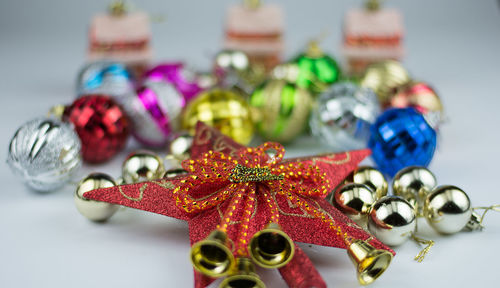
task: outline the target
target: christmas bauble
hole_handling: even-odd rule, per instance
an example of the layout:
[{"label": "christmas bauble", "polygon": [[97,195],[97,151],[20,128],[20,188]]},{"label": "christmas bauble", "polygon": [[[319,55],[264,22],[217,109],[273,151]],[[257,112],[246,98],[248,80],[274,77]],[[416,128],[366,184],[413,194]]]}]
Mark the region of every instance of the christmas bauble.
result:
[{"label": "christmas bauble", "polygon": [[104,221],[108,219],[118,210],[119,206],[105,202],[101,202],[93,200],[87,199],[83,196],[84,193],[95,189],[112,187],[116,185],[115,181],[108,175],[100,173],[93,173],[85,178],[79,183],[74,196],[74,201],[79,212],[88,219],[94,221]]},{"label": "christmas bauble", "polygon": [[405,85],[410,81],[410,77],[406,69],[399,62],[392,60],[388,60],[380,62],[368,66],[360,80],[360,85],[372,89],[377,95],[381,104],[385,105],[389,102],[390,96],[394,94],[399,87]]},{"label": "christmas bauble", "polygon": [[241,144],[248,144],[252,138],[254,130],[249,105],[242,96],[233,91],[220,89],[213,89],[202,93],[187,105],[182,114],[182,128],[189,131],[194,134],[196,123],[200,121],[214,127]]},{"label": "christmas bauble", "polygon": [[436,188],[433,192],[428,195],[425,202],[424,213],[428,223],[437,231],[444,234],[452,234],[461,231],[467,224],[471,218],[472,213],[470,200],[466,193],[458,187],[449,185]]},{"label": "christmas bauble", "polygon": [[72,123],[81,141],[82,147],[82,156],[85,161],[92,163],[97,163],[107,161],[120,151],[125,146],[129,133],[129,122],[121,107],[110,97],[101,95],[86,95],[74,101],[70,106],[66,107],[63,116],[64,120]]},{"label": "christmas bauble", "polygon": [[104,61],[98,61],[87,64],[83,67],[78,74],[77,81],[77,93],[79,96],[89,94],[103,94],[115,97],[120,97],[125,95],[134,91],[134,80],[132,74],[124,64],[118,62]]},{"label": "christmas bauble", "polygon": [[220,87],[227,89],[233,89],[244,95],[248,95],[253,91],[254,87],[264,80],[266,75],[265,67],[251,63],[249,57],[244,52],[237,50],[222,50],[215,55],[214,66],[214,73]]},{"label": "christmas bauble", "polygon": [[249,100],[250,105],[255,108],[256,113],[253,118],[255,122],[257,131],[261,134],[264,139],[274,141],[287,142],[292,140],[302,133],[307,125],[309,115],[312,104],[312,97],[308,91],[284,80],[272,79],[265,82],[254,90]]},{"label": "christmas bauble", "polygon": [[415,207],[418,215],[423,215],[424,202],[427,196],[437,184],[437,181],[433,173],[424,167],[415,166],[411,166],[401,170],[394,176],[393,183],[393,193],[397,196],[402,197]]},{"label": "christmas bauble", "polygon": [[320,95],[312,111],[310,121],[311,132],[321,141],[335,149],[341,151],[365,148],[369,138],[369,134],[370,125],[374,123],[381,110],[375,94],[371,89],[361,87],[349,82],[343,82],[335,84],[328,90]]},{"label": "christmas bauble", "polygon": [[376,201],[372,208],[368,217],[368,229],[374,236],[385,244],[392,246],[402,245],[414,232],[416,228],[416,215],[413,206],[405,200],[399,197],[393,196],[386,196]]},{"label": "christmas bauble", "polygon": [[182,109],[185,105],[185,101],[183,97],[175,88],[172,84],[165,82],[147,82],[137,90],[137,92],[123,99],[121,103],[130,118],[132,126],[132,133],[136,139],[146,146],[159,147],[164,146],[173,136],[173,132],[179,129],[179,119]]},{"label": "christmas bauble", "polygon": [[149,151],[137,151],[132,153],[127,157],[122,166],[122,177],[125,183],[128,184],[141,182],[155,180],[163,177],[165,170],[162,159],[154,153]]},{"label": "christmas bauble", "polygon": [[412,108],[407,108],[397,109],[396,108],[387,110],[381,115],[371,127],[371,133],[368,145],[372,152],[372,157],[380,170],[392,177],[398,171],[409,166],[426,166],[431,162],[436,145],[436,133],[426,121],[422,115]]},{"label": "christmas bauble", "polygon": [[443,107],[440,99],[434,89],[424,82],[411,82],[400,87],[394,95],[390,96],[388,106],[396,108],[401,108],[412,107],[427,117],[427,119],[431,119],[436,128],[443,119],[444,115]]},{"label": "christmas bauble", "polygon": [[354,220],[358,220],[362,218],[360,217],[366,216],[377,199],[376,192],[367,186],[363,184],[351,183],[347,183],[337,188],[334,193],[332,204],[336,206],[340,210],[350,218]]},{"label": "christmas bauble", "polygon": [[174,158],[181,161],[189,158],[192,144],[194,138],[187,133],[183,133],[179,135],[176,138],[170,142],[169,148],[169,152],[173,157]]},{"label": "christmas bauble", "polygon": [[197,82],[197,76],[194,72],[189,69],[182,63],[178,62],[174,63],[162,63],[153,67],[144,74],[143,79],[144,82],[164,82],[171,83],[183,96],[185,102],[189,101],[199,93],[202,89]]},{"label": "christmas bauble", "polygon": [[387,195],[388,189],[388,184],[384,176],[381,172],[374,168],[369,166],[360,166],[355,170],[344,180],[348,183],[352,183],[363,184],[367,186],[375,192],[376,196],[375,200]]},{"label": "christmas bauble", "polygon": [[294,59],[291,62],[297,65],[299,71],[298,72],[295,82],[299,87],[305,88],[316,94],[324,91],[332,84],[338,81],[341,73],[337,62],[331,57],[323,52],[319,47],[317,42],[312,41],[307,49],[304,53],[300,54]]},{"label": "christmas bauble", "polygon": [[70,125],[54,119],[47,119],[41,118],[27,122],[18,129],[10,142],[7,158],[7,162],[14,173],[23,179],[26,184],[32,188],[39,191],[50,191],[61,187],[71,180],[75,173],[81,165],[80,151],[81,147],[79,138]]}]

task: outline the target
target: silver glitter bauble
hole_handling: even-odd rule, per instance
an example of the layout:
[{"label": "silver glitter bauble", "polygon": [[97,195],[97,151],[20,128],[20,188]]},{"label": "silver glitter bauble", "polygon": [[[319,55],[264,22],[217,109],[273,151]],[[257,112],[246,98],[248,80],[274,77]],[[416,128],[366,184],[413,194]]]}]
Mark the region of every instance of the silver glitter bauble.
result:
[{"label": "silver glitter bauble", "polygon": [[133,92],[134,90],[134,81],[132,74],[124,64],[118,62],[104,61],[97,61],[84,65],[78,74],[76,86],[77,94],[79,96],[90,94],[103,94],[118,98]]},{"label": "silver glitter bauble", "polygon": [[32,188],[39,191],[50,191],[61,187],[70,180],[81,164],[81,159],[80,152],[81,146],[79,138],[70,125],[54,119],[39,118],[28,122],[19,128],[11,140],[7,160],[8,164],[14,173],[22,178],[24,182]]},{"label": "silver glitter bauble", "polygon": [[373,206],[368,218],[368,229],[374,236],[386,245],[395,246],[400,245],[406,241],[414,232],[416,228],[416,216],[414,208],[411,204],[402,198],[395,196],[385,196],[378,200]]},{"label": "silver glitter bauble", "polygon": [[94,173],[87,176],[87,177],[80,181],[74,195],[75,204],[79,212],[84,216],[90,220],[100,222],[108,219],[118,210],[119,206],[114,204],[92,200],[84,197],[84,193],[97,189],[104,188],[114,187],[116,184],[112,177],[106,174],[100,173]]},{"label": "silver glitter bauble", "polygon": [[156,147],[160,147],[164,145],[175,136],[173,133],[179,129],[179,119],[181,111],[185,104],[184,98],[176,89],[172,84],[164,82],[147,82],[134,93],[122,98],[120,102],[131,120],[133,127],[133,134],[137,140],[147,146]]},{"label": "silver glitter bauble", "polygon": [[375,94],[371,89],[361,87],[349,82],[343,82],[332,85],[329,90],[321,94],[311,114],[310,122],[311,130],[316,137],[336,150],[355,149],[365,148],[369,137],[369,127],[375,121],[381,110]]},{"label": "silver glitter bauble", "polygon": [[429,194],[426,199],[424,209],[424,214],[429,224],[437,231],[444,234],[452,234],[461,231],[467,224],[471,220],[472,212],[470,200],[466,193],[458,187],[448,185],[444,186],[438,187]]}]

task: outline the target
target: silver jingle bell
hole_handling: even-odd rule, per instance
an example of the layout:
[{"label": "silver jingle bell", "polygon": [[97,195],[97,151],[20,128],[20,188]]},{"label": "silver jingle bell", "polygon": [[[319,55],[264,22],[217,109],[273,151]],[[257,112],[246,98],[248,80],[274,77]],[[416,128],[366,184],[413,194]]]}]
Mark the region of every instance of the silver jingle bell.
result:
[{"label": "silver jingle bell", "polygon": [[471,220],[472,212],[470,200],[466,193],[456,186],[447,185],[438,187],[428,195],[425,201],[424,214],[429,224],[437,231],[444,234],[452,234],[461,231],[469,222]]},{"label": "silver jingle bell", "polygon": [[382,197],[387,195],[388,189],[388,184],[383,174],[378,170],[372,167],[368,166],[360,166],[347,177],[346,181],[361,184],[367,185],[368,187],[376,192],[376,200]]},{"label": "silver jingle bell", "polygon": [[148,151],[137,151],[132,153],[127,157],[122,166],[122,176],[124,183],[129,184],[142,182],[162,178],[165,172],[165,171],[162,159],[152,152]]},{"label": "silver jingle bell", "polygon": [[333,85],[325,92],[321,94],[312,110],[309,124],[312,132],[317,138],[326,144],[337,150],[356,149],[365,148],[369,139],[370,131],[370,127],[375,121],[381,110],[376,94],[370,89],[361,87],[349,82],[341,82]]},{"label": "silver jingle bell", "polygon": [[376,200],[376,192],[368,187],[367,185],[355,183],[348,183],[341,186],[336,189],[332,198],[332,204],[353,220],[360,220],[369,213],[370,209]]},{"label": "silver jingle bell", "polygon": [[413,234],[416,229],[416,216],[414,208],[411,204],[402,198],[395,196],[385,196],[377,201],[373,206],[368,217],[368,229],[373,235],[385,244],[392,246],[398,246],[405,242]]},{"label": "silver jingle bell", "polygon": [[81,166],[81,158],[80,154],[81,146],[78,136],[69,124],[50,118],[40,118],[28,122],[21,126],[16,132],[10,142],[7,158],[7,163],[15,174],[21,177],[28,186],[36,190],[45,192],[57,189],[69,182]]},{"label": "silver jingle bell", "polygon": [[105,221],[108,219],[118,210],[119,206],[117,205],[93,200],[83,197],[83,194],[94,189],[107,188],[115,186],[114,180],[108,175],[100,173],[92,173],[80,182],[74,195],[74,201],[79,212],[84,216],[90,220],[98,222]]},{"label": "silver jingle bell", "polygon": [[402,197],[415,207],[418,216],[423,216],[423,209],[425,200],[427,196],[437,185],[437,181],[433,173],[424,167],[416,166],[412,166],[400,170],[395,176],[393,180],[393,193],[397,196]]}]

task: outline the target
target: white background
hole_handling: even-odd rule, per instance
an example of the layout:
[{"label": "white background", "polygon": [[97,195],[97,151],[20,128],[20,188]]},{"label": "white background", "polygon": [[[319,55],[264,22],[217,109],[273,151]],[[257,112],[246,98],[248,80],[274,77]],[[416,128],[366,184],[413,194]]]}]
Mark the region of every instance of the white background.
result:
[{"label": "white background", "polygon": [[[31,192],[14,177],[5,163],[9,139],[21,124],[44,113],[54,104],[71,102],[75,98],[74,85],[76,73],[84,61],[88,21],[93,13],[104,8],[107,1],[10,1],[0,0],[0,151],[0,235],[0,287],[191,287],[193,282],[191,266],[188,259],[189,247],[187,224],[180,221],[131,209],[120,211],[106,224],[91,223],[77,213],[71,197],[75,187],[70,185],[59,191],[44,195]],[[443,1],[424,0],[418,1],[389,1],[388,6],[399,7],[405,14],[407,54],[405,64],[415,78],[427,81],[434,85],[442,97],[449,120],[442,128],[439,148],[430,167],[435,173],[440,184],[455,184],[468,192],[474,205],[500,203],[499,174],[498,165],[500,157],[499,115],[500,99],[500,7],[496,1],[447,0]],[[491,213],[486,221],[487,228],[484,232],[462,233],[447,237],[437,235],[428,229],[426,223],[420,223],[421,235],[436,240],[436,244],[422,265],[411,260],[420,248],[411,241],[396,249],[397,255],[390,268],[372,287],[497,287],[500,281],[498,275],[498,248],[500,237],[500,215]],[[239,1],[150,1],[135,2],[137,6],[156,15],[166,15],[166,22],[153,25],[156,60],[183,60],[200,69],[208,69],[211,58],[220,47],[225,6]],[[321,46],[339,58],[342,16],[349,7],[359,5],[360,1],[282,1],[274,1],[284,4],[287,18],[286,43],[288,57],[298,53],[308,40],[324,31],[330,33]],[[305,249],[330,287],[357,287],[353,266],[343,250],[316,246]],[[121,161],[135,146],[131,143],[128,149],[106,165],[83,168],[80,178],[91,171],[104,171],[118,178]],[[302,139],[289,148],[293,155],[314,154],[325,150],[308,139]],[[268,287],[285,287],[277,272],[267,271],[263,277]]]}]

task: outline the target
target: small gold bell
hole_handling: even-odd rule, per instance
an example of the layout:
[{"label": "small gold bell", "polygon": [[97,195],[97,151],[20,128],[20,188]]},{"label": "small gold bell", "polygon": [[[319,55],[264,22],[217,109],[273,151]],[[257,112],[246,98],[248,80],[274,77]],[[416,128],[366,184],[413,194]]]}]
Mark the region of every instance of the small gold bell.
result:
[{"label": "small gold bell", "polygon": [[250,255],[253,261],[260,266],[266,268],[280,268],[287,264],[293,257],[295,249],[294,243],[286,233],[282,231],[279,225],[275,223],[270,223],[266,228],[255,233],[250,242],[249,247]]},{"label": "small gold bell", "polygon": [[395,176],[393,180],[393,193],[397,196],[402,197],[415,207],[416,212],[418,216],[423,216],[423,210],[424,202],[427,196],[437,185],[437,181],[433,173],[424,167],[412,166],[400,170]]},{"label": "small gold bell", "polygon": [[223,280],[218,288],[266,288],[265,284],[261,281],[259,277],[255,272],[255,268],[253,264],[250,259],[246,258],[236,258],[236,264],[233,271],[230,276]]},{"label": "small gold bell", "polygon": [[74,201],[79,212],[88,219],[94,221],[104,221],[108,219],[118,210],[119,206],[112,204],[88,199],[83,197],[84,193],[95,189],[112,187],[115,186],[114,180],[108,175],[100,173],[94,173],[81,180],[74,195]]},{"label": "small gold bell", "polygon": [[361,184],[367,185],[369,188],[373,189],[376,193],[376,198],[375,200],[379,199],[387,194],[388,190],[388,184],[385,178],[382,173],[378,170],[372,167],[368,166],[360,166],[350,175],[347,177],[346,181]]},{"label": "small gold bell", "polygon": [[196,243],[191,247],[190,257],[194,268],[203,274],[210,277],[220,277],[226,275],[235,262],[234,257],[229,247],[229,239],[226,233],[220,230],[214,230],[203,240]]},{"label": "small gold bell", "polygon": [[347,252],[353,262],[357,267],[357,272],[359,283],[363,285],[367,285],[370,284],[383,274],[390,264],[393,257],[391,253],[385,250],[376,249],[365,241],[359,240],[355,240],[348,248]]},{"label": "small gold bell", "polygon": [[162,159],[152,152],[142,150],[144,151],[137,151],[130,154],[124,162],[122,166],[122,177],[125,183],[128,184],[142,182],[162,178],[165,171]]}]

